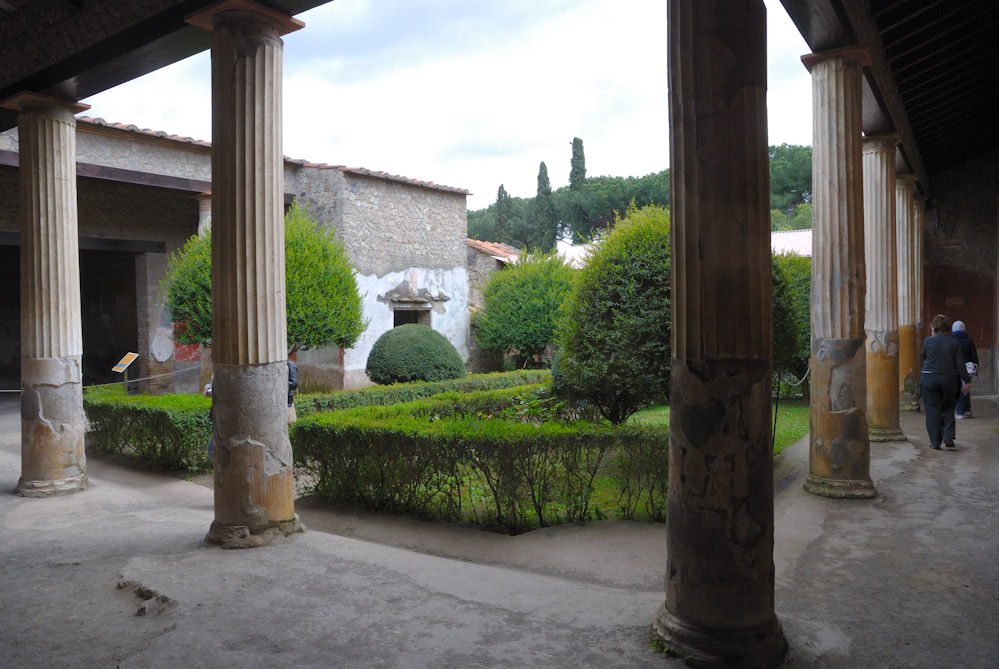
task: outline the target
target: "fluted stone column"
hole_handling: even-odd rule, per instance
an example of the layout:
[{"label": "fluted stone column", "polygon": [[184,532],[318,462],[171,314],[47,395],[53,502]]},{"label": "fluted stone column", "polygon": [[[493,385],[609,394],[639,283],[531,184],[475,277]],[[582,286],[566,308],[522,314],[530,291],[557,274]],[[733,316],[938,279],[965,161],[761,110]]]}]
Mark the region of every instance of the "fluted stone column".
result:
[{"label": "fluted stone column", "polygon": [[922,342],[926,335],[923,306],[924,290],[924,248],[925,226],[925,213],[926,195],[913,195],[913,241],[914,295],[913,300],[915,311],[917,365],[921,368],[921,362],[917,356],[922,346]]},{"label": "fluted stone column", "polygon": [[282,120],[281,115],[282,42],[279,35],[302,25],[291,18],[250,2],[227,2],[217,11],[188,19],[197,25],[208,23],[212,33],[213,126],[212,165],[213,394],[215,405],[215,517],[206,542],[229,547],[256,546],[303,529],[294,511],[292,455],[287,426],[287,352],[283,206]]},{"label": "fluted stone column", "polygon": [[867,403],[870,440],[880,442],[906,441],[899,423],[897,254],[895,222],[895,155],[899,140],[897,133],[864,137],[863,151],[865,259],[867,282],[865,315]]},{"label": "fluted stone column", "polygon": [[76,113],[89,109],[88,105],[26,92],[4,102],[3,106],[18,110],[20,208],[21,338],[21,437],[22,471],[15,493],[28,497],[45,497],[78,492],[89,487],[84,446],[85,420],[82,402],[82,340],[76,182]]},{"label": "fluted stone column", "polygon": [[915,239],[913,221],[913,188],[918,175],[912,174],[897,175],[895,188],[898,271],[899,349],[899,376],[900,408],[904,411],[915,411],[919,407],[915,399],[918,393],[921,367],[918,357],[921,343],[917,329]]},{"label": "fluted stone column", "polygon": [[840,498],[866,498],[876,495],[870,476],[870,446],[867,423],[866,362],[864,329],[865,277],[861,134],[861,98],[862,70],[868,56],[860,49],[841,49],[801,57],[813,78],[813,238],[811,304],[812,351],[811,356],[812,390],[810,408],[810,463],[805,489],[815,494]]},{"label": "fluted stone column", "polygon": [[774,606],[773,517],[773,462],[770,429],[772,346],[766,108],[766,16],[762,0],[734,3],[717,0],[671,0],[669,4],[669,55],[673,276],[672,370],[667,532],[666,597],[651,632],[672,653],[697,666],[773,667],[779,664],[786,646]]},{"label": "fluted stone column", "polygon": [[199,213],[197,233],[199,237],[204,237],[210,232],[211,228],[212,197],[210,192],[194,196],[198,203],[199,209]]}]

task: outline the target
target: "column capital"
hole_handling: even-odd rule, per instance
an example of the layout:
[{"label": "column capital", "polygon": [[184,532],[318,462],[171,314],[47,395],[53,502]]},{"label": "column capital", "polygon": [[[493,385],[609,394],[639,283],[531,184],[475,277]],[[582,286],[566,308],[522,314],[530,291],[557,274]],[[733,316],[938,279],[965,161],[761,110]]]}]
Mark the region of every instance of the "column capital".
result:
[{"label": "column capital", "polygon": [[872,64],[870,57],[866,50],[858,46],[848,46],[821,52],[802,55],[801,60],[806,69],[810,72],[815,64],[822,61],[834,58],[838,58],[850,61],[858,61],[864,67],[868,67]]},{"label": "column capital", "polygon": [[918,194],[913,196],[913,200],[916,202],[924,202],[924,203],[929,200],[929,196],[924,194]]},{"label": "column capital", "polygon": [[870,135],[866,135],[862,138],[863,148],[863,153],[866,154],[870,152],[892,150],[896,148],[901,142],[899,133],[885,133]]},{"label": "column capital", "polygon": [[918,181],[918,175],[914,173],[896,174],[896,188],[913,188],[915,183]]},{"label": "column capital", "polygon": [[74,115],[90,109],[90,105],[71,100],[29,91],[23,91],[19,93],[0,101],[0,107],[14,110],[20,112],[26,112],[55,107],[69,111]]},{"label": "column capital", "polygon": [[277,24],[280,36],[299,30],[305,26],[304,22],[281,12],[251,0],[222,0],[206,8],[185,17],[186,22],[209,31],[214,31],[217,22],[216,17],[224,13],[235,12],[245,15],[255,15],[264,20]]}]

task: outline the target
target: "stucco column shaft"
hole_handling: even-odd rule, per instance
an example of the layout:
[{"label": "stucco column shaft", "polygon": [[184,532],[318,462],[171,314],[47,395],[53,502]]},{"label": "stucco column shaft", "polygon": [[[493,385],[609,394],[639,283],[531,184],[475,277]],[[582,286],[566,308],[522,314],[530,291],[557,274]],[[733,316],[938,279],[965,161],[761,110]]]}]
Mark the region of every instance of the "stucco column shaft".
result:
[{"label": "stucco column shaft", "polygon": [[865,277],[861,134],[861,86],[866,54],[860,49],[842,49],[801,58],[812,74],[813,94],[813,239],[811,305],[812,348],[811,352],[810,457],[805,489],[819,495],[843,498],[864,498],[876,495],[870,476],[870,446],[867,423],[866,362],[864,333]]},{"label": "stucco column shaft", "polygon": [[925,335],[925,315],[923,311],[924,287],[924,247],[925,225],[925,204],[928,196],[922,195],[913,195],[913,251],[914,289],[913,300],[916,331],[916,349],[917,365],[921,370],[921,361],[917,358]]},{"label": "stucco column shaft", "polygon": [[76,181],[76,120],[73,114],[89,107],[29,93],[3,103],[20,111],[18,124],[21,227],[20,238],[21,295],[21,436],[22,472],[15,493],[29,497],[44,497],[77,492],[89,487],[84,445],[85,419],[82,402],[82,340]]},{"label": "stucco column shaft", "polygon": [[866,137],[863,144],[863,180],[865,259],[867,282],[865,319],[868,428],[871,442],[906,441],[899,422],[897,257],[895,222],[895,155],[899,140],[895,134]]},{"label": "stucco column shaft", "polygon": [[287,426],[287,367],[281,95],[283,31],[288,19],[251,3],[242,3],[242,9],[226,9],[210,16],[212,35],[213,124],[212,173],[213,392],[215,405],[215,517],[207,542],[232,547],[260,545],[302,528],[294,511],[292,455]]},{"label": "stucco column shaft", "polygon": [[665,599],[651,631],[672,653],[700,666],[773,667],[780,662],[786,646],[774,606],[773,517],[773,466],[770,413],[772,357],[769,204],[766,113],[766,16],[763,1],[671,0],[669,4],[669,50],[673,279],[670,471]]},{"label": "stucco column shaft", "polygon": [[913,411],[919,406],[913,402],[918,392],[921,366],[918,359],[920,344],[917,328],[915,241],[913,225],[913,189],[917,176],[913,174],[897,175],[895,187],[898,275],[899,363],[899,385],[901,410]]}]

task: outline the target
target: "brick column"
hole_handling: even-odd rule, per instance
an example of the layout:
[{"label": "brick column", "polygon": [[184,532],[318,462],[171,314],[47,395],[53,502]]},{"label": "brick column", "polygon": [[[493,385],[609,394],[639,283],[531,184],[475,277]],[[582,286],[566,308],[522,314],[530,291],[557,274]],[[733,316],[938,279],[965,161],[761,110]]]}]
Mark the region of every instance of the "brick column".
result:
[{"label": "brick column", "polygon": [[773,464],[770,422],[772,355],[769,204],[766,111],[766,15],[762,0],[734,3],[717,0],[672,0],[668,3],[673,275],[670,471],[665,599],[651,631],[671,652],[694,666],[778,666],[787,646],[774,607],[773,516]]},{"label": "brick column", "polygon": [[287,351],[283,206],[283,178],[281,96],[283,35],[303,24],[255,3],[238,0],[226,2],[188,20],[212,29],[213,131],[212,154],[212,197],[213,337],[215,421],[215,519],[205,541],[226,547],[258,546],[303,529],[294,511],[292,457],[287,426]]},{"label": "brick column", "polygon": [[919,405],[914,400],[918,393],[921,364],[917,357],[922,343],[917,329],[916,278],[915,248],[916,242],[913,227],[913,188],[918,175],[912,174],[897,175],[895,189],[898,270],[899,374],[900,408],[904,411],[916,411]]},{"label": "brick column", "polygon": [[812,380],[809,472],[804,489],[822,496],[842,498],[868,498],[877,494],[869,474],[870,446],[867,423],[866,363],[864,322],[865,280],[861,138],[861,97],[862,69],[868,58],[861,49],[840,49],[801,57],[813,78],[813,239],[811,305],[812,349],[811,360]]},{"label": "brick column", "polygon": [[18,110],[20,207],[21,339],[21,436],[22,472],[15,493],[27,497],[45,497],[79,492],[89,487],[84,446],[85,420],[82,402],[82,338],[76,180],[76,114],[89,108],[74,102],[26,92],[4,102],[3,106]]},{"label": "brick column", "polygon": [[881,442],[906,441],[899,422],[897,253],[895,225],[895,156],[899,138],[895,133],[866,137],[863,142],[864,216],[865,259],[867,282],[865,316],[867,405],[870,440]]}]

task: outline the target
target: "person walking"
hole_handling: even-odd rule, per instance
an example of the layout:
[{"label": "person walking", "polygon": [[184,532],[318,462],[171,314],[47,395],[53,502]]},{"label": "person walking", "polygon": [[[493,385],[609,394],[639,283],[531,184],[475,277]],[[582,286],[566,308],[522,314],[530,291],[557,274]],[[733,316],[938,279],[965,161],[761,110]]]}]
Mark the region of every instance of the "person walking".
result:
[{"label": "person walking", "polygon": [[921,374],[920,388],[926,411],[926,425],[931,449],[940,450],[942,441],[949,448],[955,448],[956,431],[954,410],[960,393],[968,391],[971,377],[968,373],[959,341],[951,336],[951,323],[946,315],[938,314],[931,322],[933,335],[925,340],[919,355],[923,363]]},{"label": "person walking", "polygon": [[[977,376],[979,360],[975,343],[967,333],[964,321],[957,320],[952,325],[952,337],[959,342],[969,374],[973,377]],[[955,410],[955,419],[973,418],[970,400],[970,391],[960,393]]]}]

